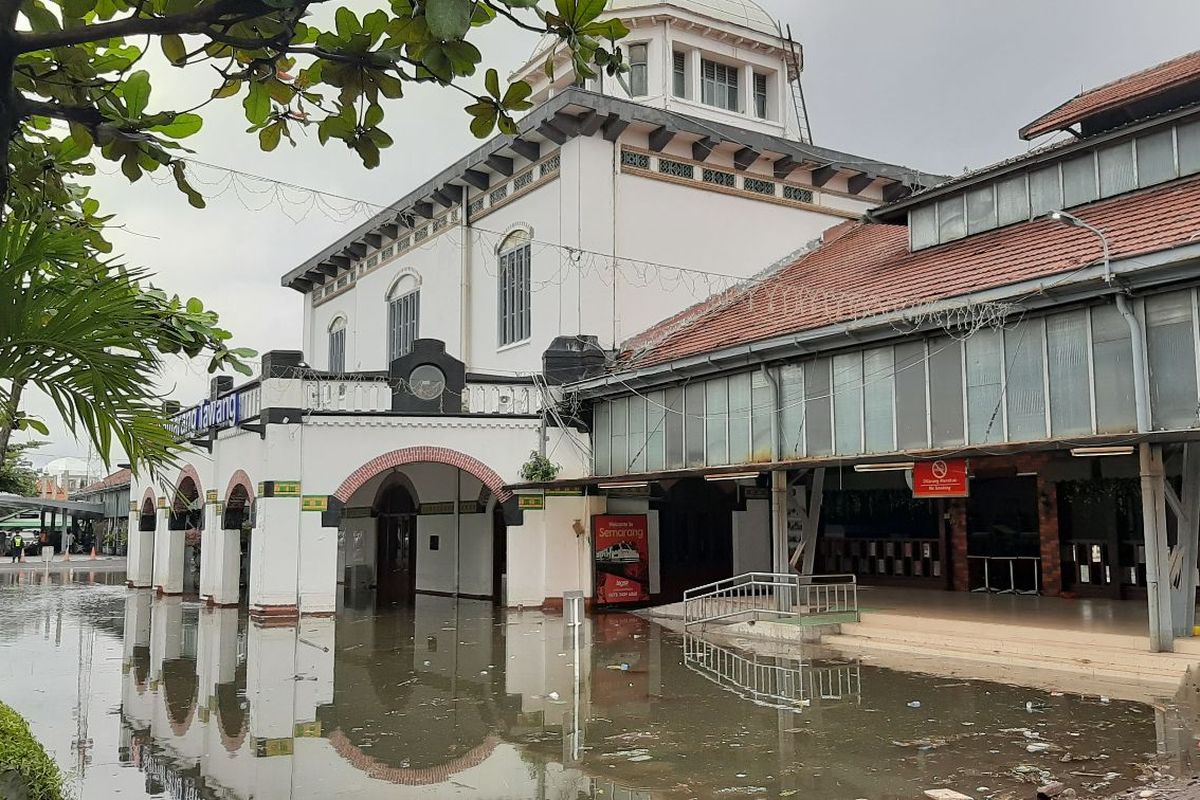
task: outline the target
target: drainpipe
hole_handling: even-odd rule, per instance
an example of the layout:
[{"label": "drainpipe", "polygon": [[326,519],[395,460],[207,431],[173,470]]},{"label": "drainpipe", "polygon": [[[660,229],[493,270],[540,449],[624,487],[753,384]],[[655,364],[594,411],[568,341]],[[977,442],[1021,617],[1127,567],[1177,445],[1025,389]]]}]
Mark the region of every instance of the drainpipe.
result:
[{"label": "drainpipe", "polygon": [[[1160,454],[1154,452],[1149,442],[1139,442],[1139,469],[1146,559],[1148,607],[1151,647],[1152,652],[1169,652],[1173,650],[1173,627],[1170,615],[1171,603],[1167,584],[1161,580],[1160,572],[1165,566],[1163,559],[1167,552],[1165,516],[1158,513],[1166,501],[1162,496],[1162,485],[1165,480]],[[1146,363],[1145,334],[1124,293],[1117,293],[1115,297],[1116,307],[1129,327],[1131,339],[1137,432],[1143,438],[1152,431],[1148,368]],[[1114,281],[1111,268],[1111,253],[1109,240],[1104,231],[1072,214],[1057,210],[1047,216],[1058,223],[1087,230],[1100,239],[1103,252],[1103,271],[1105,283],[1111,286]]]},{"label": "drainpipe", "polygon": [[[1161,573],[1164,566],[1161,557],[1166,551],[1166,532],[1161,527],[1158,512],[1159,483],[1165,479],[1160,466],[1155,464],[1150,444],[1144,441],[1139,444],[1139,470],[1146,555],[1147,590],[1151,646],[1153,652],[1168,652],[1173,650],[1173,631],[1171,625],[1163,623],[1162,614],[1169,608],[1169,599],[1163,597]],[[1124,294],[1116,294],[1116,306],[1129,327],[1131,338],[1137,429],[1139,435],[1151,432],[1149,377],[1145,354],[1145,337],[1141,323],[1137,318]],[[1163,607],[1164,599],[1168,602],[1168,607]]]}]

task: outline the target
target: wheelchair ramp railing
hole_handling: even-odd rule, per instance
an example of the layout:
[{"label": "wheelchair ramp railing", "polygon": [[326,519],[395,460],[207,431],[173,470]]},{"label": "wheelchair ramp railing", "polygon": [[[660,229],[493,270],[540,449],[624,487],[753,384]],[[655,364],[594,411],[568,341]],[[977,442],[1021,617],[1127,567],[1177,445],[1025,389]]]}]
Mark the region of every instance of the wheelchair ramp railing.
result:
[{"label": "wheelchair ramp railing", "polygon": [[756,704],[784,710],[797,711],[813,704],[846,702],[856,704],[861,703],[861,676],[858,664],[815,667],[799,658],[745,654],[713,643],[695,635],[684,633],[684,663],[687,668],[726,689]]},{"label": "wheelchair ramp railing", "polygon": [[770,619],[795,620],[820,617],[858,621],[857,583],[854,575],[818,575],[804,576],[796,574],[751,572],[684,591],[684,628],[711,623],[730,623],[746,619]]}]

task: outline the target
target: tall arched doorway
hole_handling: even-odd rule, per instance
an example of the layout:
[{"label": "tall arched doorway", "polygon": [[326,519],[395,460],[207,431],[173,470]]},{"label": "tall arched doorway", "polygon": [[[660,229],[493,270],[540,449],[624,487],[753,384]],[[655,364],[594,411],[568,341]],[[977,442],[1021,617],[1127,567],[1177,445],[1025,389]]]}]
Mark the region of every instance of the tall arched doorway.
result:
[{"label": "tall arched doorway", "polygon": [[235,545],[238,555],[238,572],[239,602],[247,598],[249,590],[250,562],[250,541],[252,533],[252,500],[245,484],[240,483],[233,486],[225,503],[221,526],[224,531],[236,531],[236,543],[225,543]]},{"label": "tall arched doorway", "polygon": [[200,533],[203,526],[204,510],[204,502],[200,487],[192,475],[184,473],[172,498],[172,509],[169,521],[169,530],[184,532],[183,560],[184,559],[182,592],[189,594],[199,592],[201,553],[201,540]]},{"label": "tall arched doorway", "polygon": [[387,605],[410,602],[416,591],[417,525],[417,505],[405,481],[394,480],[383,484],[376,499],[374,509],[376,520],[376,603]]}]

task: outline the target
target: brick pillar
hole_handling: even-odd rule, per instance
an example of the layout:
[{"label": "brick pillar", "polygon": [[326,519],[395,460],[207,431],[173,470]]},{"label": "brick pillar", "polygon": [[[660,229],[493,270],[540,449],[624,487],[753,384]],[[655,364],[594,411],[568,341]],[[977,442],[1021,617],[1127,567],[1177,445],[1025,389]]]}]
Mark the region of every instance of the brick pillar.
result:
[{"label": "brick pillar", "polygon": [[1037,486],[1037,498],[1039,521],[1042,593],[1047,596],[1058,596],[1062,591],[1061,556],[1056,484],[1046,480],[1039,476]]},{"label": "brick pillar", "polygon": [[948,508],[952,559],[953,559],[953,588],[957,591],[969,591],[969,577],[967,552],[967,512],[966,499],[957,499],[949,502]]}]

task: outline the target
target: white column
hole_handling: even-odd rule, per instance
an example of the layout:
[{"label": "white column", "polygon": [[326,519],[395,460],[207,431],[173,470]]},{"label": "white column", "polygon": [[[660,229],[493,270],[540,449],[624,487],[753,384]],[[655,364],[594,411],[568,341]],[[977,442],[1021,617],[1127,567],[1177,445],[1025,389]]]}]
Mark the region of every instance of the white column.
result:
[{"label": "white column", "polygon": [[688,95],[687,99],[697,103],[702,102],[702,56],[700,50],[692,49],[687,52],[687,65],[686,78]]},{"label": "white column", "polygon": [[155,561],[154,547],[155,543],[155,531],[140,531],[140,514],[131,512],[127,549],[127,585],[136,588],[148,588],[152,586]]},{"label": "white column", "polygon": [[180,595],[183,590],[185,532],[169,530],[170,505],[159,509],[158,520],[155,533],[153,587],[164,595]]},{"label": "white column", "polygon": [[299,581],[300,613],[305,614],[333,614],[336,610],[338,579],[337,564],[338,528],[322,526],[323,511],[302,511],[300,518],[300,574]]},{"label": "white column", "polygon": [[788,473],[784,470],[776,470],[771,473],[771,538],[773,571],[778,574],[790,573],[788,545]]},{"label": "white column", "polygon": [[293,616],[297,614],[301,518],[299,494],[295,496],[260,496],[256,501],[256,528],[251,540],[250,610],[253,616]]},{"label": "white column", "polygon": [[754,69],[753,65],[747,64],[740,69],[739,86],[739,91],[741,107],[740,111],[747,116],[753,118],[757,119],[755,111],[753,94],[754,86]]},{"label": "white column", "polygon": [[204,506],[204,522],[200,538],[201,556],[199,586],[199,600],[212,605],[214,590],[219,574],[219,564],[215,563],[221,537],[222,513],[222,504],[212,498]]}]

